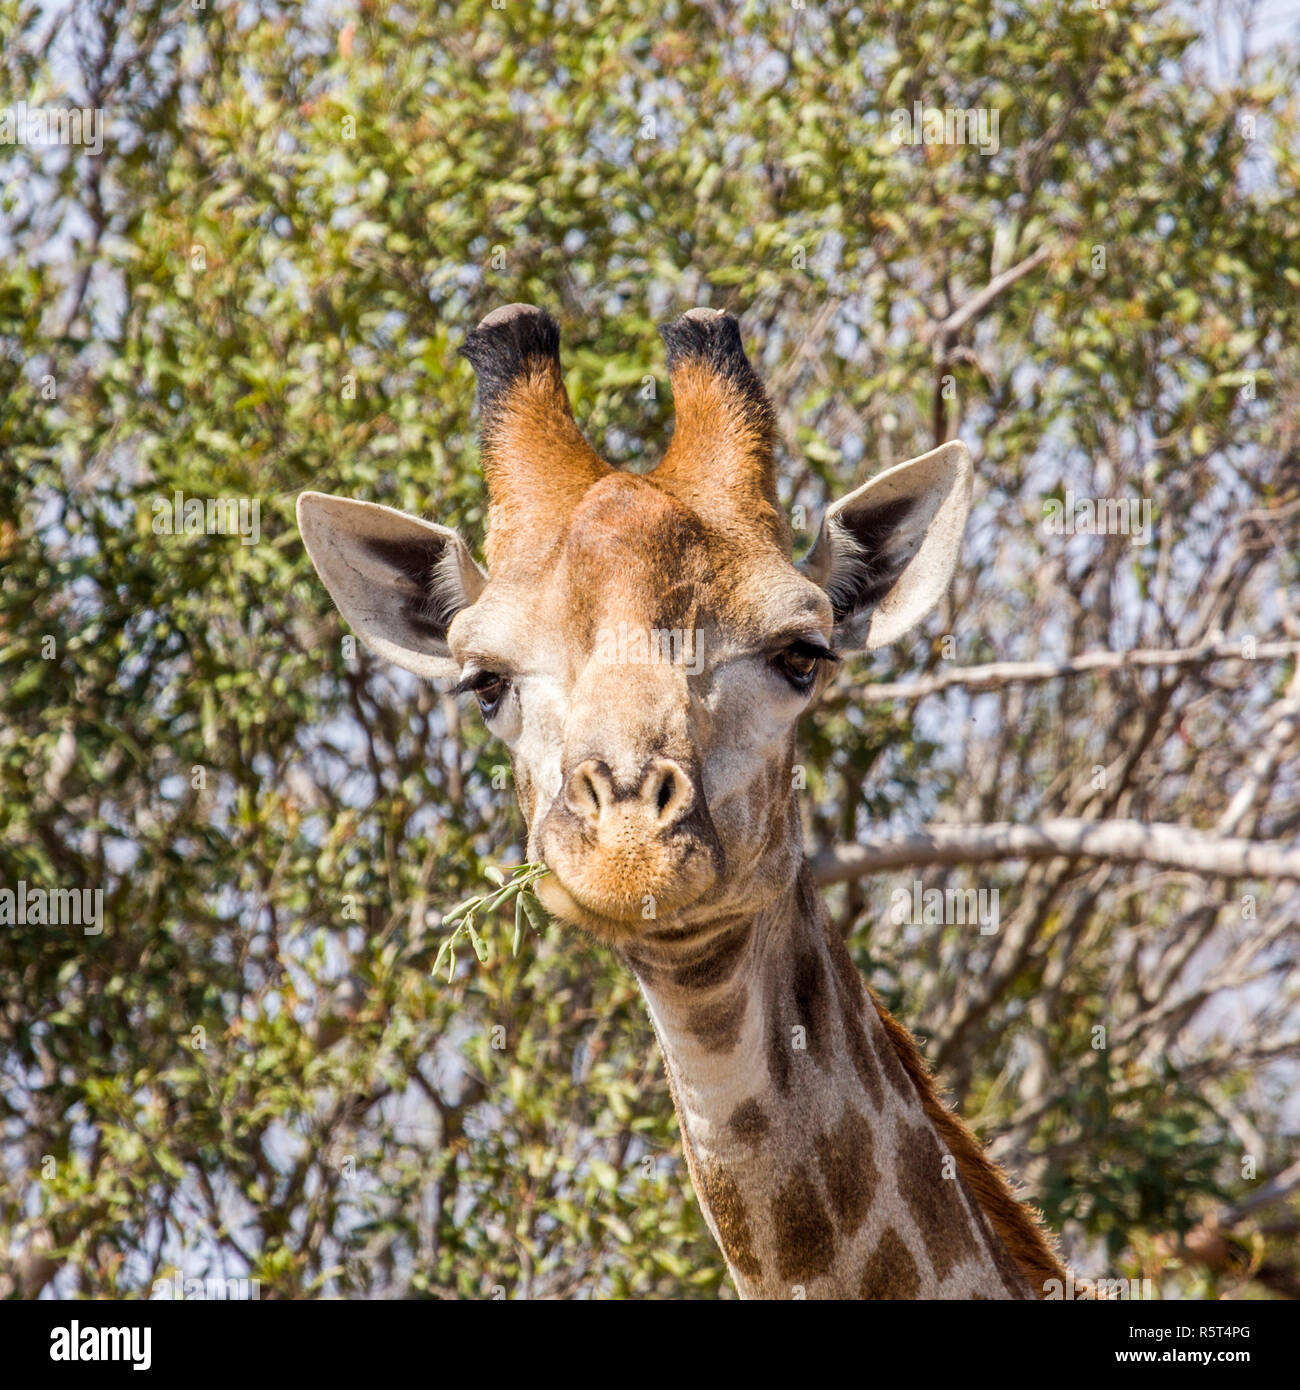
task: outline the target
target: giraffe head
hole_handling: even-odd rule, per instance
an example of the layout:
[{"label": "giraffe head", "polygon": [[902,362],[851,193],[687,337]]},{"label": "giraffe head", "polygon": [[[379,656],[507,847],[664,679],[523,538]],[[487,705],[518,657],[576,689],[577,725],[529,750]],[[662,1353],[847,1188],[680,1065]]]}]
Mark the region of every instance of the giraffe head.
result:
[{"label": "giraffe head", "polygon": [[535,308],[513,304],[484,318],[461,349],[477,372],[489,510],[485,573],[454,530],[380,506],[306,491],[298,500],[298,524],[315,567],[352,628],[380,655],[421,676],[453,679],[475,695],[488,727],[510,750],[531,857],[552,869],[538,889],[552,913],[609,940],[627,942],[644,931],[757,908],[788,889],[803,858],[792,773],[796,720],[820,690],[839,655],[886,645],[922,619],[943,594],[953,571],[969,505],[972,474],[968,450],[958,441],[887,471],[830,507],[809,557],[796,566],[775,483],[773,410],[742,348],[733,316],[696,308],[663,330],[676,415],[674,437],[660,465],[644,477],[613,469],[594,453],[575,424],[563,383],[555,322]]}]

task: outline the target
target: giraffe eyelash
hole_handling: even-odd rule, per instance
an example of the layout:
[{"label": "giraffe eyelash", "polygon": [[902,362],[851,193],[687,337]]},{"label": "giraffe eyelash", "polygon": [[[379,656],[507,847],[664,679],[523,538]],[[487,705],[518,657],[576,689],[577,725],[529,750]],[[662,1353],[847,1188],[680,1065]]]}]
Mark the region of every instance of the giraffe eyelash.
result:
[{"label": "giraffe eyelash", "polygon": [[806,656],[831,663],[836,664],[842,660],[841,656],[832,648],[822,643],[805,639],[800,639],[793,642],[784,649],[785,653],[802,656]]},{"label": "giraffe eyelash", "polygon": [[490,685],[495,681],[506,682],[506,676],[490,669],[479,669],[471,672],[465,676],[452,687],[451,694],[456,697],[469,693],[475,693],[481,689]]}]

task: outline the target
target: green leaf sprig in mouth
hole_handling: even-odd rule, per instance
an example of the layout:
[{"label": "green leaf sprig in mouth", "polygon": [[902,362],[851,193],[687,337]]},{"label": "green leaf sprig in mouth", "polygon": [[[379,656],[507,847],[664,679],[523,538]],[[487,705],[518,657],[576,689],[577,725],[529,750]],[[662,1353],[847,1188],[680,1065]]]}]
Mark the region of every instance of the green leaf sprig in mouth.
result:
[{"label": "green leaf sprig in mouth", "polygon": [[443,917],[443,926],[452,928],[450,934],[440,947],[431,972],[436,977],[445,956],[448,960],[448,982],[453,979],[456,963],[456,945],[464,939],[468,939],[480,963],[487,962],[488,946],[476,927],[476,919],[495,912],[513,900],[515,907],[515,924],[511,956],[518,956],[525,922],[540,934],[547,926],[547,916],[533,889],[535,883],[551,871],[542,863],[526,863],[513,869],[508,877],[502,869],[494,865],[485,866],[484,875],[494,886],[493,891],[466,899],[448,911]]}]

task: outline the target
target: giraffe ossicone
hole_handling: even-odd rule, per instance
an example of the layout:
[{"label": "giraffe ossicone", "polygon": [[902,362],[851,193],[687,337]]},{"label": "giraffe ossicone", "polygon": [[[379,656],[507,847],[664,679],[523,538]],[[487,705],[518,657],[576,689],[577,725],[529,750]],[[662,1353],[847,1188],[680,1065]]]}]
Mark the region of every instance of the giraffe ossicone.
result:
[{"label": "giraffe ossicone", "polygon": [[379,655],[425,677],[453,679],[476,695],[488,727],[509,747],[531,857],[551,868],[538,890],[553,915],[609,944],[637,976],[661,1046],[692,1182],[740,1293],[748,1297],[980,1298],[1037,1297],[1064,1272],[1042,1228],[963,1124],[944,1107],[910,1034],[877,1003],[833,928],[805,860],[794,783],[795,725],[841,655],[893,642],[939,603],[956,565],[973,483],[969,452],[958,440],[891,469],[831,505],[808,559],[797,567],[776,487],[775,416],[730,314],[695,308],[664,329],[676,424],[665,458],[646,476],[612,469],[581,436],[564,389],[555,321],[532,306],[510,305],[486,317],[461,348],[477,373],[489,510],[485,573],[456,531],[373,504],[306,492],[297,503],[300,531],[320,576],[349,624]]}]

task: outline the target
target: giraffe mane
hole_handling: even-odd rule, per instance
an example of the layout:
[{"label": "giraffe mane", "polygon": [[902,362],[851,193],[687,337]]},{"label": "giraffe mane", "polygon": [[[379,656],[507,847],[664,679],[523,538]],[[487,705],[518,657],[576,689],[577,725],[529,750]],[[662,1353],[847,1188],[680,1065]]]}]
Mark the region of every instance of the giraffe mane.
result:
[{"label": "giraffe mane", "polygon": [[867,990],[902,1066],[916,1088],[925,1111],[951,1153],[975,1202],[994,1228],[1037,1297],[1043,1297],[1045,1283],[1050,1280],[1066,1281],[1067,1272],[1044,1228],[1040,1211],[1018,1198],[1003,1170],[988,1157],[968,1125],[943,1103],[932,1072],[910,1032],[892,1016],[869,984]]}]

